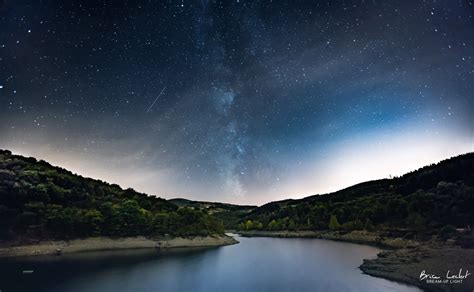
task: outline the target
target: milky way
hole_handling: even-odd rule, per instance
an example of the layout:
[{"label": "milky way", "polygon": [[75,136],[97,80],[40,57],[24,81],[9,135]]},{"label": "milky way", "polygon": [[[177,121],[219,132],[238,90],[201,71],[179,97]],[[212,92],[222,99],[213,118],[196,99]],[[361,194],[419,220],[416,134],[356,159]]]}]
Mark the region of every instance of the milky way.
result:
[{"label": "milky way", "polygon": [[7,1],[0,2],[0,146],[17,153],[41,158],[84,175],[98,178],[159,196],[243,203],[257,203],[332,191],[366,180],[396,175],[454,155],[474,150],[474,6],[472,1],[289,1]]}]

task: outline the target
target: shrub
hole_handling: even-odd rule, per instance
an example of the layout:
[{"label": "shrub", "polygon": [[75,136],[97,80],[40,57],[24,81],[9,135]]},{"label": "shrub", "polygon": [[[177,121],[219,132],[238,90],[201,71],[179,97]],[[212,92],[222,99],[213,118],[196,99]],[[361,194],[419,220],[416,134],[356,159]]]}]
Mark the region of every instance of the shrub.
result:
[{"label": "shrub", "polygon": [[439,232],[439,237],[444,240],[446,240],[455,235],[456,233],[456,229],[454,226],[450,225],[446,225],[442,227]]}]

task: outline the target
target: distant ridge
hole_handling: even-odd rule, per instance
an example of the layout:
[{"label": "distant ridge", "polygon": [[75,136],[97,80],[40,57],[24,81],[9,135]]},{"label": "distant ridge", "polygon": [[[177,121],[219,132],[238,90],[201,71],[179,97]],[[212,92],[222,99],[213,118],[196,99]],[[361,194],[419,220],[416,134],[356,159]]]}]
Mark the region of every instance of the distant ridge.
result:
[{"label": "distant ridge", "polygon": [[248,221],[255,223],[240,228],[280,230],[294,229],[313,230],[328,229],[332,218],[338,228],[351,230],[356,229],[363,229],[367,227],[392,228],[438,228],[446,225],[463,226],[472,226],[474,222],[474,213],[471,206],[474,206],[474,153],[470,152],[423,167],[399,177],[364,182],[332,193],[310,196],[300,199],[287,199],[268,203],[254,209],[241,219],[242,224]]},{"label": "distant ridge", "polygon": [[328,229],[331,220],[335,222],[335,226],[342,229],[387,228],[437,228],[447,225],[462,226],[473,225],[474,214],[469,206],[474,206],[474,153],[467,153],[426,166],[399,177],[364,182],[329,194],[315,195],[299,199],[289,199],[271,202],[260,206],[238,205],[216,202],[195,201],[182,198],[167,200],[137,192],[130,188],[125,190],[116,185],[74,174],[67,170],[33,158],[14,155],[9,150],[0,150],[0,238],[30,238],[72,237],[96,235],[146,235],[157,234],[206,235],[214,233],[223,233],[224,227],[228,229],[311,230]]}]

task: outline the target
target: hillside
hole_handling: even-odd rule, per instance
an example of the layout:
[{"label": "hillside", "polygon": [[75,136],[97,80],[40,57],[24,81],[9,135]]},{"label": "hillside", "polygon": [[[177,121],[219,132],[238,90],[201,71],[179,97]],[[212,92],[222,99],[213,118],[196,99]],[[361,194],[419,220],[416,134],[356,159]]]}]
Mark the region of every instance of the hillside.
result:
[{"label": "hillside", "polygon": [[215,202],[207,202],[178,199],[167,200],[137,192],[132,189],[122,189],[117,185],[77,175],[43,161],[15,155],[5,149],[0,151],[0,239],[45,238],[75,238],[95,235],[116,236],[159,235],[206,235],[220,233],[225,229],[264,230],[369,230],[373,229],[390,230],[432,230],[442,228],[447,232],[455,227],[472,226],[474,221],[474,153],[464,154],[395,178],[365,182],[330,194],[310,196],[302,199],[271,202],[260,207],[235,205]]},{"label": "hillside", "polygon": [[335,229],[340,230],[377,229],[394,229],[427,230],[445,227],[445,230],[451,230],[455,227],[461,227],[472,226],[474,219],[474,213],[471,209],[474,205],[474,153],[468,153],[430,165],[396,178],[371,181],[362,183],[330,194],[312,196],[297,200],[286,200],[269,203],[255,209],[242,218],[240,228],[248,230],[258,229],[269,230],[316,230]]},{"label": "hillside", "polygon": [[160,235],[168,234],[178,236],[219,234],[223,233],[223,225],[203,211],[188,208],[180,208],[167,200],[137,192],[132,189],[122,189],[118,185],[80,176],[61,168],[53,166],[46,162],[13,154],[9,151],[0,149],[0,239],[18,239],[73,238],[102,235],[111,236]]},{"label": "hillside", "polygon": [[177,198],[169,200],[169,201],[181,207],[189,207],[195,209],[199,209],[205,211],[213,217],[220,221],[222,221],[226,229],[237,229],[240,222],[242,218],[257,207],[258,206],[244,205],[238,205],[223,203],[216,202],[194,201],[181,198]]}]

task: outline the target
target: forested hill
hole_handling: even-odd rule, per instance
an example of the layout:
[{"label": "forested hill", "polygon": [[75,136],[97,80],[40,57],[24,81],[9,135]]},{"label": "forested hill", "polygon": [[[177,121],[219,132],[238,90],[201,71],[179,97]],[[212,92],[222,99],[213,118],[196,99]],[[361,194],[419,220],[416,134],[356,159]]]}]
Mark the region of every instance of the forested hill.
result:
[{"label": "forested hill", "polygon": [[371,181],[363,183],[329,194],[312,196],[297,200],[286,200],[268,203],[248,213],[241,220],[240,229],[293,230],[301,229],[306,230],[339,229],[350,230],[378,228],[379,229],[397,229],[426,230],[449,226],[450,228],[472,226],[474,222],[474,153],[468,153],[430,165],[396,178]]},{"label": "forested hill", "polygon": [[217,202],[197,201],[190,200],[182,198],[176,198],[174,199],[170,199],[169,202],[173,203],[179,206],[185,206],[194,208],[199,209],[207,209],[209,214],[216,213],[226,211],[234,211],[238,210],[247,211],[247,212],[257,208],[257,206],[249,205],[238,205],[226,203]]},{"label": "forested hill", "polygon": [[119,236],[150,235],[203,235],[223,233],[223,227],[220,221],[209,216],[206,212],[189,208],[180,208],[167,200],[137,192],[132,189],[125,190],[114,184],[80,176],[61,168],[52,166],[47,162],[12,154],[9,150],[0,150],[0,239],[47,238],[71,238],[98,235]]},{"label": "forested hill", "polygon": [[189,207],[195,209],[200,209],[206,212],[215,218],[223,223],[226,229],[230,229],[234,230],[237,229],[240,222],[246,215],[258,206],[246,205],[237,205],[225,203],[216,202],[194,201],[186,199],[178,198],[169,200],[169,201],[179,206],[184,207]]},{"label": "forested hill", "polygon": [[465,154],[420,169],[397,178],[365,182],[331,194],[311,196],[303,199],[272,202],[259,207],[192,201],[184,199],[167,200],[137,192],[132,189],[122,189],[117,185],[79,176],[59,167],[55,167],[44,161],[13,155],[10,151],[0,150],[0,239],[61,238],[72,238],[98,235],[117,236],[152,235],[203,235],[223,233],[223,222],[227,228],[278,230],[320,230],[329,229],[346,230],[369,229],[398,229],[421,230],[473,226],[474,220],[474,153]]}]

